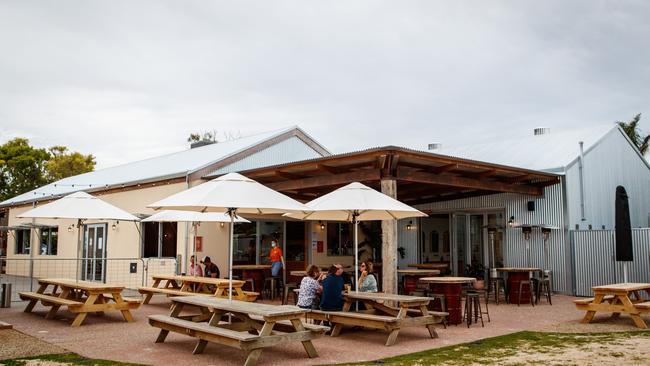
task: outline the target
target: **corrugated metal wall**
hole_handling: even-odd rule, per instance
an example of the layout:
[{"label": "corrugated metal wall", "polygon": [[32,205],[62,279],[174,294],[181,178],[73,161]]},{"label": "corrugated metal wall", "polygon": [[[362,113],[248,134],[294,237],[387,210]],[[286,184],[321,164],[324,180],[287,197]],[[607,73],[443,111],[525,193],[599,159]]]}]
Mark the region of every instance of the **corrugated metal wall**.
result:
[{"label": "corrugated metal wall", "polygon": [[[553,285],[555,291],[568,294],[572,292],[571,261],[570,247],[566,238],[563,189],[563,182],[545,188],[543,197],[528,196],[517,194],[499,194],[483,196],[451,201],[440,202],[416,206],[418,209],[449,213],[450,212],[469,211],[474,212],[502,210],[506,219],[513,216],[516,223],[523,224],[552,225],[562,229],[552,231],[548,241],[550,264],[544,265],[543,237],[541,231],[533,230],[529,241],[531,256],[531,265],[553,270]],[[504,238],[504,261],[506,266],[527,266],[528,258],[525,239],[520,228],[507,228]],[[417,249],[417,237],[415,242],[401,243],[399,244]],[[535,201],[535,211],[528,211],[527,205],[528,201]]]},{"label": "corrugated metal wall", "polygon": [[[571,231],[570,234],[574,257],[573,269],[575,273],[575,295],[580,296],[593,296],[591,287],[600,285],[623,282],[623,263],[615,262],[615,230],[587,230],[585,231]],[[650,283],[650,229],[632,229],[633,239],[634,261],[628,264],[628,282],[637,282]]]},{"label": "corrugated metal wall", "polygon": [[614,211],[615,191],[618,185],[624,186],[630,198],[630,214],[632,227],[642,228],[649,226],[650,198],[646,191],[650,185],[650,171],[644,161],[632,147],[618,129],[613,129],[591,150],[586,152],[584,156],[585,220],[581,222],[579,164],[576,162],[567,168],[565,180],[566,186],[568,209],[567,223],[570,230],[574,230],[577,223],[581,230],[586,230],[591,223],[593,230],[605,229],[610,230],[614,228]]},{"label": "corrugated metal wall", "polygon": [[[401,269],[407,268],[409,264],[418,263],[419,250],[418,245],[418,238],[419,228],[417,224],[417,219],[405,219],[401,220],[398,220],[398,247],[405,247],[405,257],[401,258],[398,252],[398,267]],[[412,221],[412,229],[407,231],[406,226]]]},{"label": "corrugated metal wall", "polygon": [[276,144],[270,147],[227,166],[221,168],[209,174],[221,174],[268,166],[321,157],[321,155],[310,147],[299,138],[295,136]]}]

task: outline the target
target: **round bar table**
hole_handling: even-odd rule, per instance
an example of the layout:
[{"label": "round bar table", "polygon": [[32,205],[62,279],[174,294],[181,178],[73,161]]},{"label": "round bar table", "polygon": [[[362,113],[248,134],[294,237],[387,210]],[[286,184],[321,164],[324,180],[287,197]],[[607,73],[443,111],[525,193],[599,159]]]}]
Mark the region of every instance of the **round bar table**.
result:
[{"label": "round bar table", "polygon": [[462,313],[461,300],[462,284],[474,283],[477,279],[469,277],[425,277],[418,280],[421,282],[430,284],[434,293],[444,294],[446,303],[446,310],[448,313],[448,324],[460,324],[462,321]]},{"label": "round bar table", "polygon": [[[514,304],[518,302],[519,296],[519,282],[529,280],[532,272],[542,271],[540,268],[516,267],[505,267],[503,268],[497,268],[496,271],[507,273],[507,283],[509,304]],[[531,287],[524,287],[522,290],[521,298],[526,300],[527,303],[530,296]]]},{"label": "round bar table", "polygon": [[430,269],[402,269],[396,271],[403,276],[403,290],[405,295],[409,295],[409,294],[417,289],[417,284],[419,279],[423,277],[427,277],[436,276],[440,274],[440,270]]},{"label": "round bar table", "polygon": [[242,279],[252,278],[255,284],[255,288],[253,291],[257,292],[261,294],[265,276],[265,271],[270,270],[272,266],[270,265],[233,265],[232,270],[242,270]]}]

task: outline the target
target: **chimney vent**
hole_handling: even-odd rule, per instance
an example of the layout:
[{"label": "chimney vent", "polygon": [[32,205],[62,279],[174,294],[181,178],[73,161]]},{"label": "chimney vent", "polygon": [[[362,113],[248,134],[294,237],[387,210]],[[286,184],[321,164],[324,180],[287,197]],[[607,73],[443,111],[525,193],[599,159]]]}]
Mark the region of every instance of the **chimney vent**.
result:
[{"label": "chimney vent", "polygon": [[431,143],[429,144],[428,145],[428,149],[429,151],[440,150],[442,147],[442,143]]},{"label": "chimney vent", "polygon": [[550,128],[547,128],[544,127],[540,128],[535,128],[534,130],[534,134],[535,136],[539,135],[543,135],[550,134]]}]

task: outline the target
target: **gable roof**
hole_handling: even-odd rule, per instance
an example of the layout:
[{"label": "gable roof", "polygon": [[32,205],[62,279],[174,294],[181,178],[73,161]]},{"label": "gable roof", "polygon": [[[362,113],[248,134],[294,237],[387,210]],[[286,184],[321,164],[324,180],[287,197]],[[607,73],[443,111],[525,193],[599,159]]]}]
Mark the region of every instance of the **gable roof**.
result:
[{"label": "gable roof", "polygon": [[606,135],[620,129],[618,126],[603,125],[577,129],[553,130],[549,133],[540,135],[530,135],[509,139],[489,141],[460,146],[444,146],[434,153],[451,156],[534,170],[556,173],[562,173],[580,154],[579,142],[583,141],[583,149],[585,153],[596,146]]},{"label": "gable roof", "polygon": [[185,177],[191,174],[205,169],[225,159],[234,160],[243,158],[248,152],[265,143],[274,143],[285,138],[297,136],[320,154],[329,155],[328,151],[296,126],[288,128],[262,133],[233,140],[216,143],[147,159],[107,168],[62,179],[52,183],[1,202],[0,206],[4,206],[58,197],[76,191],[92,191],[108,189],[142,183]]}]

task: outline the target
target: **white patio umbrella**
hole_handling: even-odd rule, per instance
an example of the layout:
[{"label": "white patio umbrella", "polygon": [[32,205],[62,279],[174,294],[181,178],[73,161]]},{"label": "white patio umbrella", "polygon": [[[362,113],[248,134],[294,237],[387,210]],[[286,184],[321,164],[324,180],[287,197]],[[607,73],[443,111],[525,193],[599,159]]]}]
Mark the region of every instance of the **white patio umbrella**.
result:
[{"label": "white patio umbrella", "polygon": [[300,213],[290,213],[286,216],[307,220],[318,220],[347,221],[352,223],[354,227],[355,279],[355,288],[358,293],[358,221],[365,221],[401,219],[415,217],[423,217],[428,216],[418,210],[358,182],[354,182],[311,201],[305,204],[314,212]]},{"label": "white patio umbrella", "polygon": [[[17,216],[20,218],[37,218],[60,219],[77,219],[78,238],[77,243],[77,262],[79,259],[80,246],[81,238],[81,226],[85,220],[108,220],[139,221],[139,218],[132,215],[127,212],[83,191],[79,191],[68,195],[50,203],[35,208]],[[76,281],[79,277],[79,266],[77,265]]]},{"label": "white patio umbrella", "polygon": [[297,201],[290,198],[238,173],[230,173],[205,183],[175,194],[148,206],[157,209],[179,210],[205,212],[216,212],[227,213],[230,218],[229,261],[229,299],[232,300],[232,272],[233,250],[233,228],[237,214],[270,214],[303,213],[310,211],[308,207]]},{"label": "white patio umbrella", "polygon": [[[227,213],[207,212],[186,211],[176,210],[164,210],[155,213],[152,215],[142,220],[142,222],[191,222],[192,224],[194,235],[192,254],[196,256],[196,239],[197,227],[200,222],[230,222],[230,217]],[[234,222],[243,223],[249,223],[250,221],[240,217],[236,217]]]}]

